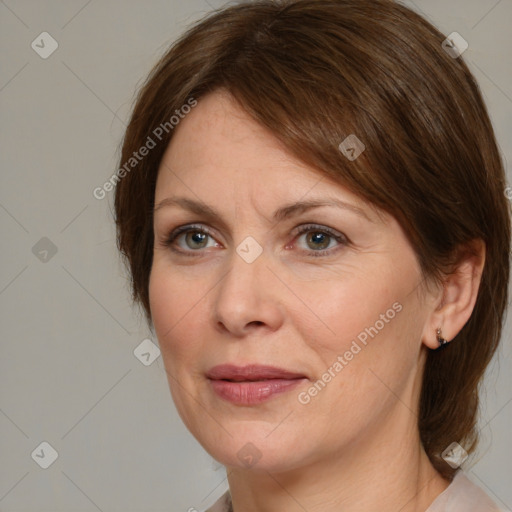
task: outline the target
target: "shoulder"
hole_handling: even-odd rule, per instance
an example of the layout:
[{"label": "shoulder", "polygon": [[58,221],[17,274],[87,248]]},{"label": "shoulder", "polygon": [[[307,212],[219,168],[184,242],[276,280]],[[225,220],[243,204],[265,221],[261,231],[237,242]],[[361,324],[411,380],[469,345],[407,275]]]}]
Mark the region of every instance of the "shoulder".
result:
[{"label": "shoulder", "polygon": [[467,475],[460,469],[456,474],[451,483],[434,501],[427,510],[426,512],[503,512],[482,488],[469,479]]}]

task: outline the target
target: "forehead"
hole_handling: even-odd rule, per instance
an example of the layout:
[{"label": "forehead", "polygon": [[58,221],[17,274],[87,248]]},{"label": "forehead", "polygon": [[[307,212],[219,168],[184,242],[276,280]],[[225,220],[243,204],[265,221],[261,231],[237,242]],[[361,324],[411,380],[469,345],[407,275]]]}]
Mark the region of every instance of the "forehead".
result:
[{"label": "forehead", "polygon": [[155,194],[155,204],[172,195],[184,195],[204,203],[235,204],[235,211],[245,210],[251,204],[262,212],[301,200],[322,200],[326,198],[337,198],[366,210],[367,216],[376,220],[383,215],[376,208],[322,172],[309,166],[291,154],[273,134],[255,121],[226,91],[219,90],[201,98],[196,106],[179,124],[164,155],[160,166]]},{"label": "forehead", "polygon": [[291,171],[297,170],[297,174],[308,173],[317,174],[287,152],[284,146],[275,136],[252,119],[235,101],[226,91],[216,91],[200,99],[197,106],[182,120],[175,130],[162,162],[173,169],[191,171],[204,168],[209,169],[215,168],[217,177],[233,169],[253,171],[264,168],[285,168]]},{"label": "forehead", "polygon": [[283,178],[311,186],[326,178],[320,172],[309,167],[289,153],[281,142],[272,134],[251,118],[226,91],[220,90],[209,94],[200,99],[197,106],[184,118],[176,128],[170,143],[162,159],[159,171],[157,193],[159,188],[166,186],[184,186],[179,178],[187,176],[187,182],[196,185],[224,181],[240,180],[247,184],[251,182],[254,186],[264,184],[267,188],[283,186]]}]

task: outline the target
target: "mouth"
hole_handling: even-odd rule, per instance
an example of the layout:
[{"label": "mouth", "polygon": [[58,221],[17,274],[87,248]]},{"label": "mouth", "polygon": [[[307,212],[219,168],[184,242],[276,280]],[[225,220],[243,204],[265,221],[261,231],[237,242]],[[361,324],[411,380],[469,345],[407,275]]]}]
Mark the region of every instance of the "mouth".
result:
[{"label": "mouth", "polygon": [[[278,380],[275,378],[260,378],[262,379],[254,378],[250,378],[246,379],[242,378],[235,378],[233,379],[213,379],[216,380],[222,380],[230,382],[260,382],[272,380]],[[286,380],[294,380],[292,379],[283,379]]]},{"label": "mouth", "polygon": [[209,379],[216,380],[223,380],[235,382],[250,381],[262,381],[278,379],[285,380],[290,380],[306,378],[304,374],[269,365],[259,365],[255,364],[243,366],[239,366],[231,364],[224,364],[213,367],[209,370],[206,375]]},{"label": "mouth", "polygon": [[284,369],[266,365],[250,365],[246,366],[226,365],[220,365],[211,369],[206,375],[210,382],[213,390],[220,398],[234,404],[247,406],[259,404],[279,394],[289,391],[309,379],[305,375]]}]

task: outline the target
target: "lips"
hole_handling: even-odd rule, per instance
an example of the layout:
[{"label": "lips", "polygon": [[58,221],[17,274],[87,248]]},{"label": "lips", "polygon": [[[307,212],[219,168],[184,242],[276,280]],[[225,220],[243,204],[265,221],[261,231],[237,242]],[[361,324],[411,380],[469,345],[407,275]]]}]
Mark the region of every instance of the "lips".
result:
[{"label": "lips", "polygon": [[230,364],[224,364],[213,367],[209,370],[206,375],[210,380],[223,380],[235,382],[249,382],[271,380],[276,379],[285,380],[306,379],[305,375],[269,365],[257,365],[255,364],[243,366],[238,366]]},{"label": "lips", "polygon": [[255,364],[244,366],[238,366],[229,364],[212,367],[206,374],[213,392],[223,400],[238,406],[256,406],[296,388],[308,380],[305,375],[273,366]]}]

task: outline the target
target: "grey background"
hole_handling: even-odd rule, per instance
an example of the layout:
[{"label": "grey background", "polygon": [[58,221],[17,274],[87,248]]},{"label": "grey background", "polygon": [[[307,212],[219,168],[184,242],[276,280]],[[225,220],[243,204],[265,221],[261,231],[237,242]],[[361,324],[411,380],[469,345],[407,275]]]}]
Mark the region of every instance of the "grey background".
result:
[{"label": "grey background", "polygon": [[[115,172],[120,142],[136,88],[166,47],[193,21],[224,2],[194,0],[108,1],[0,0],[1,67],[0,71],[1,149],[0,225],[3,233],[0,272],[1,347],[0,372],[0,511],[182,511],[205,508],[227,489],[225,474],[182,425],[171,399],[161,357],[146,367],[134,354],[135,347],[151,335],[137,310],[131,307],[127,277],[116,253],[112,217],[112,192],[100,202],[91,193]],[[512,161],[512,91],[511,38],[512,0],[418,0],[405,2],[422,13],[446,35],[457,30],[470,44],[464,56],[484,92],[505,161]],[[510,318],[498,357],[490,368],[483,392],[480,452],[464,468],[504,509],[512,507],[512,451],[510,435],[512,420],[512,339]],[[42,59],[30,46],[42,31],[48,31],[60,46],[48,59]],[[49,469],[42,469],[31,455],[46,440],[59,454]],[[53,255],[50,247],[46,236],[58,251]]]}]

